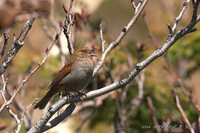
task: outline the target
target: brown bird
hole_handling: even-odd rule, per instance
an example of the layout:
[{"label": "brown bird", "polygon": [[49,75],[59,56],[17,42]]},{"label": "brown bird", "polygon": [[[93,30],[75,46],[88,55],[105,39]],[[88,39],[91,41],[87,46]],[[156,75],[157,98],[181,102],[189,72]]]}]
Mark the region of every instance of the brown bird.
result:
[{"label": "brown bird", "polygon": [[89,49],[90,48],[82,47],[84,48],[80,48],[75,51],[65,65],[59,72],[48,88],[48,92],[46,94],[34,107],[34,109],[39,108],[39,109],[43,109],[55,94],[61,91],[67,93],[65,94],[69,94],[71,92],[78,92],[78,94],[80,90],[86,88],[90,81],[92,77],[93,71],[95,64],[93,57],[95,57],[97,56],[94,51]]}]

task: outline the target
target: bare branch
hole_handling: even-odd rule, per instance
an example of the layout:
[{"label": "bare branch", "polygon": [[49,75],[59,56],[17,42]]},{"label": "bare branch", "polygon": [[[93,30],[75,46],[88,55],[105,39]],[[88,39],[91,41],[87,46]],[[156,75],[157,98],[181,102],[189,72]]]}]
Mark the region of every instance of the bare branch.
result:
[{"label": "bare branch", "polygon": [[[26,129],[30,129],[31,124],[32,114],[30,114],[34,112],[29,113],[29,114],[25,112],[24,117],[24,122]],[[21,113],[22,112],[23,114],[24,109],[23,104],[22,106],[21,102],[19,102],[15,99],[13,99],[12,104],[15,108],[17,110]],[[7,99],[10,99],[12,96],[8,90],[9,89],[5,89],[5,95]]]},{"label": "bare branch", "polygon": [[200,115],[200,108],[197,104],[195,107],[199,115]]},{"label": "bare branch", "polygon": [[132,7],[135,9],[136,9],[136,5],[134,1],[135,0],[131,0]]},{"label": "bare branch", "polygon": [[169,36],[170,37],[174,36],[173,35],[173,31],[170,24],[168,24]]},{"label": "bare branch", "polygon": [[182,9],[179,14],[175,19],[174,21],[174,25],[172,27],[172,33],[174,33],[180,20],[188,6],[190,2],[190,0],[185,0],[185,3],[184,1]]},{"label": "bare branch", "polygon": [[26,112],[29,108],[33,106],[34,103],[35,105],[36,100],[33,101],[35,102],[32,103],[24,109],[21,115],[21,119],[20,119],[18,124],[17,122],[17,130],[16,128],[15,133],[20,133],[20,131],[22,124],[24,120],[24,115],[25,117]]},{"label": "bare branch", "polygon": [[100,32],[100,39],[102,46],[102,54],[105,50],[105,40],[103,38],[103,30],[105,22],[101,22],[100,26],[99,24]]},{"label": "bare branch", "polygon": [[173,89],[172,92],[174,96],[174,98],[176,105],[181,113],[183,121],[187,126],[187,129],[191,132],[189,133],[194,133],[194,129],[192,128],[191,124],[188,119],[184,112],[184,111],[181,106],[179,100],[179,98],[177,94],[176,89]]},{"label": "bare branch", "polygon": [[136,76],[136,79],[135,77],[138,87],[138,93],[137,97],[131,100],[131,105],[130,110],[129,108],[126,114],[126,120],[124,121],[127,121],[135,110],[136,110],[141,103],[141,102],[143,98],[144,81],[145,79],[145,73],[143,70],[140,75]]},{"label": "bare branch", "polygon": [[132,27],[133,25],[136,21],[144,8],[147,3],[148,0],[141,0],[140,5],[138,4],[137,8],[139,9],[136,12],[135,10],[135,14],[129,22],[122,30],[120,34],[117,38],[116,40],[111,43],[110,44],[106,49],[102,55],[93,72],[93,76],[95,76],[99,70],[100,70],[103,65],[105,61],[106,56],[110,53],[110,51],[118,45],[128,32]]},{"label": "bare branch", "polygon": [[66,37],[68,43],[68,47],[70,55],[73,55],[71,54],[75,51],[74,50],[72,42],[72,28],[74,23],[72,19],[72,12],[71,12],[74,0],[71,0],[70,3],[70,4],[68,12],[63,4],[63,7],[64,9],[67,14],[66,13],[66,18],[64,24],[64,33]]},{"label": "bare branch", "polygon": [[[124,102],[127,96],[128,89],[130,88],[131,84],[132,83],[130,83],[126,85],[121,93],[120,100],[122,103]],[[127,57],[129,68],[132,69],[134,68],[134,64],[131,57],[130,52],[127,48],[126,51]]]},{"label": "bare branch", "polygon": [[30,30],[35,19],[36,18],[31,18],[31,19],[27,21],[18,38],[14,41],[11,49],[8,53],[4,60],[0,66],[0,75],[4,73],[6,70],[8,66],[16,55],[17,53],[23,45],[24,44],[24,40],[29,31]]},{"label": "bare branch", "polygon": [[[43,29],[45,32],[48,38],[52,41],[54,40],[54,38],[52,34],[50,32],[50,28],[47,24],[46,19],[42,18],[41,18],[43,25]],[[56,45],[59,49],[60,57],[61,57],[62,67],[64,65],[65,61],[65,54],[63,52],[62,47],[60,41],[60,39],[56,44]],[[52,27],[54,27],[56,31],[60,29],[56,27],[58,27],[56,24],[56,22],[50,22],[55,24],[53,24],[54,26]],[[55,21],[52,15],[53,20],[50,21]]]},{"label": "bare branch", "polygon": [[198,127],[200,131],[200,109],[199,104],[198,106],[196,103],[195,108],[198,113]]},{"label": "bare branch", "polygon": [[196,103],[195,107],[196,111],[197,111],[199,116],[198,117],[198,127],[200,131],[200,108]]},{"label": "bare branch", "polygon": [[159,128],[159,124],[156,116],[156,110],[153,104],[151,97],[147,97],[147,102],[149,107],[151,111],[151,115],[154,123],[155,125],[155,127],[157,131],[157,133],[160,133],[161,132],[161,128]]},{"label": "bare branch", "polygon": [[41,131],[44,132],[54,127],[65,119],[69,116],[71,115],[74,110],[76,106],[74,103],[71,103],[65,110],[65,111],[55,118],[48,123],[46,125],[42,126]]},{"label": "bare branch", "polygon": [[20,119],[18,119],[18,116],[11,110],[9,106],[6,106],[6,108],[11,116],[12,117],[14,118],[18,126],[19,122],[20,124]]},{"label": "bare branch", "polygon": [[121,107],[120,109],[120,104],[119,100],[114,100],[116,107],[115,113],[114,116],[114,125],[115,133],[124,133],[125,132],[124,129],[125,131],[124,126],[125,124],[122,117],[124,117],[120,114],[121,110],[120,111]]},{"label": "bare branch", "polygon": [[[20,125],[20,120],[16,114],[12,111],[8,105],[6,105],[6,108],[11,117],[13,117],[15,120],[18,126]],[[7,102],[5,95],[4,95],[7,84],[7,81],[5,81],[4,76],[3,74],[2,76],[3,86],[3,90],[0,90],[0,92],[2,96],[5,103]],[[18,130],[14,131],[17,132],[17,131]]]},{"label": "bare branch", "polygon": [[6,50],[7,46],[7,42],[9,38],[10,37],[6,35],[6,32],[4,32],[3,35],[4,39],[4,43],[1,53],[0,58],[3,56]]},{"label": "bare branch", "polygon": [[50,51],[58,39],[59,36],[62,30],[62,28],[60,28],[57,34],[56,35],[56,36],[49,49],[47,48],[45,52],[45,55],[42,61],[41,60],[41,64],[40,62],[37,67],[36,67],[31,71],[29,75],[28,74],[24,80],[23,79],[21,83],[15,92],[10,99],[11,100],[9,100],[2,105],[0,109],[0,113],[2,111],[4,107],[12,103],[13,100],[18,93],[21,89],[28,81],[32,76],[39,68],[43,66],[48,56]]}]

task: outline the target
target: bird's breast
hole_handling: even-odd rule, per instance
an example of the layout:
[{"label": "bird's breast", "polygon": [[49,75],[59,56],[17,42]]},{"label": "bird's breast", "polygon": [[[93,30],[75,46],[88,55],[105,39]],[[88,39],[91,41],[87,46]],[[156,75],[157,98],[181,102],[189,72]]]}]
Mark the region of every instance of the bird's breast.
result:
[{"label": "bird's breast", "polygon": [[65,77],[61,80],[60,84],[65,91],[78,91],[85,88],[88,84],[90,81],[92,77],[94,65],[93,66],[93,62],[89,62],[87,61],[85,62],[79,62],[73,65],[71,72]]}]

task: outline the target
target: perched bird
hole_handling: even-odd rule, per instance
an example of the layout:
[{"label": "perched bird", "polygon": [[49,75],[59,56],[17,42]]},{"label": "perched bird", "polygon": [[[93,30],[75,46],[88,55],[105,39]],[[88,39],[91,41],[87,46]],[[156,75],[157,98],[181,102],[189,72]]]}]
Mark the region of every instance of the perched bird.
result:
[{"label": "perched bird", "polygon": [[75,51],[65,65],[59,72],[54,79],[48,88],[48,92],[46,94],[34,107],[34,109],[39,108],[39,109],[43,109],[55,94],[62,91],[68,94],[71,92],[78,92],[78,94],[80,90],[86,88],[90,81],[92,77],[93,71],[95,64],[93,57],[97,57],[97,56],[94,51],[88,48],[84,47],[82,48],[80,48]]}]

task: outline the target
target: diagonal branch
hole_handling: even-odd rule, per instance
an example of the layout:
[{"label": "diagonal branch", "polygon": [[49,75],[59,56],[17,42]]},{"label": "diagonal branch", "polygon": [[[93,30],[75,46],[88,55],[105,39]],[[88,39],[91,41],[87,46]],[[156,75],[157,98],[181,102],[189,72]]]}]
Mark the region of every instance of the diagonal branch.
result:
[{"label": "diagonal branch", "polygon": [[102,55],[93,72],[93,76],[95,76],[99,70],[100,70],[103,65],[105,61],[106,56],[110,53],[110,51],[118,45],[125,36],[135,23],[137,20],[142,11],[147,3],[148,0],[142,0],[138,3],[142,3],[141,2],[143,3],[138,5],[139,6],[136,11],[135,14],[126,26],[125,25],[121,32],[119,36],[118,35],[117,39],[112,42],[111,42]]},{"label": "diagonal branch", "polygon": [[187,8],[189,3],[190,3],[190,0],[187,0],[183,3],[183,7],[178,16],[175,18],[173,27],[172,28],[172,32],[174,33],[180,20]]},{"label": "diagonal branch", "polygon": [[21,83],[15,92],[10,99],[1,106],[0,111],[1,112],[4,108],[6,106],[12,103],[13,100],[21,89],[29,80],[32,76],[39,68],[43,66],[48,56],[50,51],[54,45],[57,41],[60,34],[62,30],[62,28],[60,28],[58,32],[55,37],[55,38],[50,47],[51,48],[47,48],[45,52],[46,52],[44,57],[42,61],[40,61],[42,62],[37,65],[39,66],[37,66],[28,74],[24,80],[23,79]]},{"label": "diagonal branch", "polygon": [[188,119],[184,112],[184,111],[181,106],[180,103],[179,98],[177,94],[176,89],[173,89],[172,92],[173,93],[175,102],[177,107],[181,113],[182,118],[184,123],[186,126],[186,128],[191,132],[189,133],[194,133],[194,129],[192,128],[191,124]]},{"label": "diagonal branch", "polygon": [[13,42],[11,50],[9,51],[4,60],[1,64],[0,67],[0,75],[1,75],[5,72],[7,68],[14,58],[20,49],[24,44],[24,41],[27,35],[30,30],[35,19],[36,18],[31,18],[31,19],[27,21],[18,38]]},{"label": "diagonal branch", "polygon": [[70,104],[65,110],[65,111],[58,116],[52,120],[47,124],[42,127],[41,131],[44,132],[54,127],[65,119],[69,116],[71,115],[74,110],[76,106],[74,103]]},{"label": "diagonal branch", "polygon": [[0,54],[1,54],[0,57],[1,58],[4,54],[6,50],[8,44],[7,43],[9,38],[10,37],[6,35],[6,32],[3,33],[4,40],[4,44],[2,50]]}]

